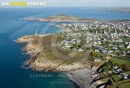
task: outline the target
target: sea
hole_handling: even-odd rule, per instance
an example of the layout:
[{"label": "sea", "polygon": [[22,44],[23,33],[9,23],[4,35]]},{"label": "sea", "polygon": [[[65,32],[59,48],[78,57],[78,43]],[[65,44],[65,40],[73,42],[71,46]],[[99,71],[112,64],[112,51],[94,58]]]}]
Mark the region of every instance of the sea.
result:
[{"label": "sea", "polygon": [[100,8],[95,8],[77,7],[46,7],[42,8],[0,8],[0,88],[78,88],[76,84],[69,80],[69,79],[64,73],[56,72],[43,72],[45,71],[40,72],[34,71],[30,69],[28,69],[22,68],[22,64],[31,57],[21,50],[26,45],[24,44],[20,44],[15,42],[16,39],[22,36],[35,34],[36,29],[37,30],[39,34],[43,34],[60,32],[61,30],[50,25],[50,24],[54,24],[56,23],[49,22],[45,22],[27,21],[23,20],[24,18],[33,17],[37,17],[35,18],[42,17],[47,17],[57,15],[64,15],[77,16],[83,18],[88,18],[104,20],[124,20],[129,19],[130,21],[130,13],[126,12],[114,12],[106,9]]}]

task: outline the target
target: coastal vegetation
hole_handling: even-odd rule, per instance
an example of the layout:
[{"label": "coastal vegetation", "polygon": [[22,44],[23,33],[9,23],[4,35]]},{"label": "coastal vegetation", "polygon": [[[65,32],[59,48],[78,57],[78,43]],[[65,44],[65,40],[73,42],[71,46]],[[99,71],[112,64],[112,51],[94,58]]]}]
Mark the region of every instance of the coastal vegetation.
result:
[{"label": "coastal vegetation", "polygon": [[[22,43],[27,43],[27,45],[23,48],[26,53],[31,55],[31,60],[28,61],[29,67],[35,70],[42,71],[47,71],[70,72],[69,76],[70,75],[74,76],[76,74],[77,70],[80,70],[85,69],[86,75],[88,71],[89,73],[90,71],[90,81],[87,83],[94,85],[98,87],[110,88],[118,88],[129,87],[130,77],[130,45],[130,21],[101,21],[84,19],[84,24],[82,18],[70,16],[58,15],[60,16],[52,16],[48,18],[29,18],[25,20],[45,21],[66,22],[77,22],[75,23],[63,23],[56,25],[52,25],[60,29],[63,29],[67,31],[65,31],[57,33],[45,34],[38,34],[26,36],[24,36],[18,39],[17,42]],[[77,79],[80,79],[79,75]],[[83,86],[82,82],[80,85]],[[85,78],[82,79],[86,80]],[[88,21],[90,22],[85,22]]]}]

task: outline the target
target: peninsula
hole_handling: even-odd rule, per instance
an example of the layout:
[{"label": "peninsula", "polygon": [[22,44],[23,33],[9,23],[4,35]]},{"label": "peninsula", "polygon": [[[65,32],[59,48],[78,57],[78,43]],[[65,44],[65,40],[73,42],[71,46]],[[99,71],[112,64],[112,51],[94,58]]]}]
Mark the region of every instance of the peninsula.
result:
[{"label": "peninsula", "polygon": [[96,19],[90,19],[82,18],[74,16],[60,15],[56,15],[58,16],[51,16],[47,18],[26,18],[24,19],[30,21],[34,21],[47,22],[85,22],[96,21]]},{"label": "peninsula", "polygon": [[[24,63],[25,67],[27,64],[31,69],[39,71],[46,71],[61,72],[65,72],[70,79],[71,80],[77,84],[80,88],[94,88],[96,87],[101,88],[99,87],[108,88],[129,88],[130,86],[129,81],[130,83],[130,78],[129,80],[130,74],[130,60],[127,58],[130,58],[130,25],[130,21],[128,20],[116,21],[91,21],[84,23],[80,22],[74,19],[82,19],[75,17],[71,17],[71,19],[73,18],[76,23],[63,23],[55,25],[52,26],[54,26],[64,30],[70,30],[56,33],[43,34],[39,34],[23,36],[22,37],[17,39],[18,44],[19,43],[26,43],[26,45],[23,49],[26,53],[30,55],[30,59]],[[55,22],[71,22],[73,21],[68,19],[69,15],[66,19],[55,20]],[[54,20],[55,16],[51,16],[48,21],[52,21],[52,18],[54,22]],[[65,18],[66,16],[60,16],[60,18]],[[32,21],[34,20],[33,18]],[[57,19],[57,15],[56,18]]]},{"label": "peninsula", "polygon": [[130,7],[123,7],[125,8],[121,7],[123,8],[110,8],[109,10],[117,12],[128,12],[129,14],[130,10]]}]

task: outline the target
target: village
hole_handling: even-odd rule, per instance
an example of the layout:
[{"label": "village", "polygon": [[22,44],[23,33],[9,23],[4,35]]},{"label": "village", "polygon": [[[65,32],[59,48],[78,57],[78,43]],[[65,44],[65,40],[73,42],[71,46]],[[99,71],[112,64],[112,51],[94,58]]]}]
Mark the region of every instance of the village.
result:
[{"label": "village", "polygon": [[[93,61],[95,63],[103,63],[100,67],[97,72],[98,72],[100,76],[96,79],[94,80],[98,81],[101,80],[107,84],[110,83],[109,87],[116,88],[116,87],[123,88],[128,88],[130,85],[127,83],[130,82],[130,59],[130,21],[111,21],[113,22],[105,21],[93,21],[95,22],[81,23],[65,23],[57,26],[57,27],[70,31],[63,32],[59,34],[63,36],[64,36],[64,40],[57,43],[58,46],[68,51],[88,52],[90,53],[89,60]],[[98,85],[98,86],[102,86],[102,85]],[[104,85],[104,86],[108,86],[106,85]]]}]

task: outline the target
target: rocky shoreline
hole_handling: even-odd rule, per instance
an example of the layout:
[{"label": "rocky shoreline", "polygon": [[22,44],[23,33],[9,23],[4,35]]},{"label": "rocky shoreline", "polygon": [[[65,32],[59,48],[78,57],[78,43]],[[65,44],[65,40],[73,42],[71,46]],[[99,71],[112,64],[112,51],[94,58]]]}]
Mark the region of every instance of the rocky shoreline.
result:
[{"label": "rocky shoreline", "polygon": [[70,80],[76,83],[79,87],[80,88],[96,88],[94,84],[91,85],[92,82],[95,77],[97,77],[97,73],[96,75],[95,72],[96,68],[92,69],[94,70],[88,69],[87,67],[85,68],[73,71],[71,71],[65,74],[67,74],[67,78],[68,76]]},{"label": "rocky shoreline", "polygon": [[28,65],[29,66],[28,68],[38,71],[46,71],[61,72],[65,72],[71,81],[75,82],[80,88],[94,88],[94,86],[92,85],[90,85],[95,74],[96,68],[93,67],[92,69],[91,66],[87,65],[84,65],[80,63],[76,62],[72,65],[68,64],[63,64],[63,62],[57,61],[52,61],[48,59],[45,56],[44,58],[42,62],[42,63],[37,60],[38,56],[39,55],[40,55],[44,56],[42,50],[43,49],[38,48],[33,46],[32,42],[34,41],[33,37],[25,36],[22,37],[17,39],[16,42],[19,43],[26,43],[26,45],[23,49],[24,52],[25,50],[26,54],[29,54],[30,55],[30,59],[24,63],[24,65]]}]

